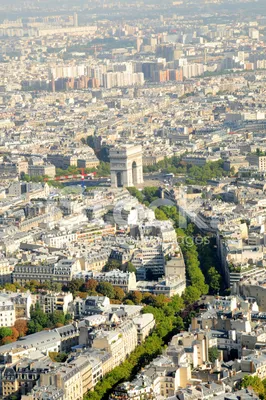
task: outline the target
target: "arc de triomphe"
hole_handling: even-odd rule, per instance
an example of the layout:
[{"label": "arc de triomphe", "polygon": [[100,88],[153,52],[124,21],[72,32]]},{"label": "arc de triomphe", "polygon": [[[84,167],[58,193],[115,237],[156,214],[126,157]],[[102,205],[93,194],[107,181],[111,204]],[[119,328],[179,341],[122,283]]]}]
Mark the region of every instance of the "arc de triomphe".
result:
[{"label": "arc de triomphe", "polygon": [[111,183],[112,187],[131,187],[143,183],[142,151],[142,145],[126,145],[114,147],[110,149],[110,159],[111,179]]}]

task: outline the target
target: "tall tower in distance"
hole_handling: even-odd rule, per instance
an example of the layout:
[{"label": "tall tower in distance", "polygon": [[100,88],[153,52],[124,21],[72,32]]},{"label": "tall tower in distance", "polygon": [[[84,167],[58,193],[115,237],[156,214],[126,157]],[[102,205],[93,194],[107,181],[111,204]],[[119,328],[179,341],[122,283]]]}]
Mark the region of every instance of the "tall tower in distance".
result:
[{"label": "tall tower in distance", "polygon": [[78,27],[78,14],[76,13],[74,13],[73,20],[74,27]]}]

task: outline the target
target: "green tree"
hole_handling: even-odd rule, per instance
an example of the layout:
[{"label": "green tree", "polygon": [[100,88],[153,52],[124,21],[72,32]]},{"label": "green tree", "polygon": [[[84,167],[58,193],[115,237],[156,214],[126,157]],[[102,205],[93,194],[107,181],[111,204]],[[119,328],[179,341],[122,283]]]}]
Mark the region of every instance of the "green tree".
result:
[{"label": "green tree", "polygon": [[20,399],[20,395],[13,394],[11,395],[10,395],[8,399],[11,400],[19,400]]},{"label": "green tree", "polygon": [[110,163],[104,162],[105,161],[100,161],[100,163],[97,168],[97,176],[102,177],[100,176],[105,177],[111,176],[110,175]]},{"label": "green tree", "polygon": [[197,287],[189,286],[185,289],[185,291],[182,296],[183,299],[186,305],[192,304],[199,300],[201,294],[198,288]]},{"label": "green tree", "polygon": [[219,291],[221,287],[221,280],[222,280],[221,276],[215,268],[216,267],[210,267],[208,271],[208,281],[211,295],[212,294],[217,294]]},{"label": "green tree", "polygon": [[98,281],[94,279],[90,279],[84,283],[85,290],[88,291],[96,291],[97,285],[98,285]]},{"label": "green tree", "polygon": [[128,294],[127,299],[131,300],[133,303],[137,305],[141,303],[142,301],[142,293],[138,291],[133,291]]},{"label": "green tree", "polygon": [[162,220],[160,221],[167,220],[168,220],[168,218],[166,214],[159,208],[156,208],[155,211],[155,216],[157,220]]},{"label": "green tree", "polygon": [[142,203],[144,199],[144,197],[141,191],[134,187],[128,187],[127,189],[131,195],[135,197],[140,203]]},{"label": "green tree", "polygon": [[146,304],[147,305],[153,305],[154,303],[154,301],[155,295],[152,294],[148,292],[146,294],[145,291],[142,295],[142,303]]},{"label": "green tree", "polygon": [[119,261],[115,260],[111,260],[107,262],[103,268],[103,271],[106,272],[107,272],[118,269],[120,270],[121,268],[121,263]]},{"label": "green tree", "polygon": [[158,295],[154,297],[154,301],[153,305],[158,308],[162,308],[171,301],[170,300],[170,299],[164,295],[162,294],[158,294]]},{"label": "green tree", "polygon": [[52,326],[56,326],[58,324],[64,325],[65,323],[65,316],[63,312],[59,311],[55,311],[51,314],[49,314],[49,319],[50,321]]},{"label": "green tree", "polygon": [[42,331],[43,330],[43,326],[38,323],[38,322],[32,320],[28,322],[28,334],[31,334]]},{"label": "green tree", "polygon": [[68,313],[66,313],[65,316],[65,325],[70,323],[72,320],[72,315]]},{"label": "green tree", "polygon": [[8,291],[15,292],[17,291],[17,288],[15,284],[7,283],[4,285],[4,289]]},{"label": "green tree", "polygon": [[266,398],[264,397],[265,393],[265,388],[263,383],[259,377],[257,376],[255,376],[245,375],[242,380],[241,385],[244,388],[251,386],[256,393],[263,398]]},{"label": "green tree", "polygon": [[142,193],[144,196],[145,201],[149,202],[147,203],[151,203],[155,200],[158,199],[159,195],[159,189],[156,187],[145,187],[142,192]]},{"label": "green tree", "polygon": [[168,305],[168,308],[171,308],[175,314],[179,313],[180,311],[184,309],[184,302],[182,298],[178,294],[171,297],[171,301]]},{"label": "green tree", "polygon": [[83,279],[71,279],[73,280],[69,282],[67,286],[67,288],[72,294],[81,289],[84,283]]},{"label": "green tree", "polygon": [[213,363],[219,358],[219,351],[216,346],[209,348],[208,353],[209,360],[212,364]]},{"label": "green tree", "polygon": [[40,287],[40,282],[39,282],[36,280],[31,280],[31,281],[26,283],[24,287],[26,287],[24,288],[31,291],[29,292],[33,292],[33,293],[37,291]]},{"label": "green tree", "polygon": [[128,299],[126,299],[123,303],[126,305],[134,305],[134,302],[132,300]]},{"label": "green tree", "polygon": [[125,293],[123,289],[117,286],[114,286],[114,290],[115,294],[114,296],[116,300],[122,301],[125,297]]},{"label": "green tree", "polygon": [[1,340],[6,337],[11,336],[12,336],[13,333],[11,328],[7,327],[1,327],[0,330],[0,340]]},{"label": "green tree", "polygon": [[[36,308],[31,307],[31,313],[30,311],[31,321],[29,322],[33,321],[38,325],[39,325],[44,328],[45,327],[47,327],[48,320],[48,316],[40,307],[39,303],[37,303],[35,307]],[[29,327],[29,332],[30,330],[30,325]]]},{"label": "green tree", "polygon": [[185,328],[183,319],[179,316],[177,316],[175,322],[175,326],[178,331],[181,331],[185,329],[183,328]]},{"label": "green tree", "polygon": [[136,269],[134,265],[130,261],[125,264],[125,268],[126,272],[132,272],[136,273]]},{"label": "green tree", "polygon": [[98,293],[103,294],[101,295],[106,296],[112,299],[115,297],[115,291],[113,285],[108,282],[99,282],[96,289]]},{"label": "green tree", "polygon": [[49,352],[49,356],[52,361],[55,362],[62,363],[66,361],[68,357],[67,353],[61,352]]}]

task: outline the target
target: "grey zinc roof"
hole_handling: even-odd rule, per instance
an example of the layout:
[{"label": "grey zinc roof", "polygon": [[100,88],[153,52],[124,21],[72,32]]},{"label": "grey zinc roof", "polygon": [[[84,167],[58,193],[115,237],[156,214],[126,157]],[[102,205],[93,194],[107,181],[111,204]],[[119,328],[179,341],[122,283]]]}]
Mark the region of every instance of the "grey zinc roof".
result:
[{"label": "grey zinc roof", "polygon": [[52,331],[43,331],[29,335],[25,337],[20,338],[17,342],[12,343],[1,346],[0,351],[0,353],[4,353],[16,348],[29,348],[36,347],[39,349],[45,345],[46,344],[50,344],[55,343],[60,341],[60,337],[59,333],[55,330],[50,330]]}]

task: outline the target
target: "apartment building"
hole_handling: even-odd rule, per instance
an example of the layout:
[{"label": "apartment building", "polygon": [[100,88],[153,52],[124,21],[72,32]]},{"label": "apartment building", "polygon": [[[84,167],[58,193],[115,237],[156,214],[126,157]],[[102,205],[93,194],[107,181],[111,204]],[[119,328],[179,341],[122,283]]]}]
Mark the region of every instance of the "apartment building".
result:
[{"label": "apartment building", "polygon": [[247,156],[247,160],[248,160],[250,165],[255,166],[257,167],[259,171],[266,171],[266,156],[262,156],[254,154]]},{"label": "apartment building", "polygon": [[122,383],[116,387],[112,394],[110,395],[109,399],[112,400],[120,399],[131,400],[138,400],[142,398],[149,400],[156,400],[156,394],[154,393],[153,384],[152,380],[148,377],[138,376],[134,381]]},{"label": "apartment building", "polygon": [[246,373],[254,376],[258,376],[261,380],[265,379],[266,375],[266,358],[265,354],[259,353],[257,354],[251,354],[245,357],[242,357],[241,362],[241,370]]},{"label": "apartment building", "polygon": [[77,234],[75,233],[62,233],[55,231],[57,232],[50,232],[47,234],[43,235],[42,239],[44,243],[48,245],[49,247],[62,248],[76,241],[77,239]]},{"label": "apartment building", "polygon": [[77,157],[73,155],[53,154],[48,154],[47,157],[47,162],[54,165],[57,168],[66,169],[70,166],[77,166]]},{"label": "apartment building", "polygon": [[190,366],[186,364],[183,364],[179,366],[175,365],[170,357],[162,355],[158,357],[150,364],[131,382],[125,382],[118,385],[110,396],[110,400],[120,399],[131,400],[137,400],[142,398],[154,400],[160,398],[169,398],[174,395],[179,387],[185,387],[190,381],[191,377]]},{"label": "apartment building", "polygon": [[86,280],[90,279],[94,279],[99,282],[108,282],[115,286],[119,286],[120,287],[126,292],[137,289],[136,288],[136,276],[134,272],[123,272],[119,270],[111,270],[113,271],[106,272],[102,272],[102,273],[95,271],[90,272],[84,271],[79,272],[75,274],[76,279],[77,278],[82,278]]},{"label": "apartment building", "polygon": [[17,292],[17,293],[12,292],[0,291],[0,296],[4,297],[8,299],[14,304],[15,314],[15,319],[20,319],[18,318],[26,319],[30,319],[30,310],[32,303],[32,296],[30,292],[31,291],[24,292],[26,293],[21,293]]},{"label": "apartment building", "polygon": [[56,174],[55,166],[51,164],[45,164],[41,165],[29,165],[28,169],[28,173],[30,177],[42,176],[46,176],[50,178],[54,178]]},{"label": "apartment building", "polygon": [[144,314],[134,318],[133,321],[136,326],[137,330],[137,332],[138,344],[142,343],[151,332],[155,326],[155,322],[153,314],[147,313]]},{"label": "apartment building", "polygon": [[86,269],[90,271],[96,271],[101,272],[103,268],[107,262],[108,261],[110,252],[108,251],[101,251],[100,254],[98,253],[94,255],[92,254],[88,255],[87,259],[86,260]]},{"label": "apartment building", "polygon": [[11,281],[11,276],[13,268],[10,264],[10,263],[7,259],[4,259],[0,260],[0,285],[3,286],[7,283],[10,283]]},{"label": "apartment building", "polygon": [[22,264],[19,264],[15,265],[14,270],[12,274],[12,279],[14,283],[19,283],[20,285],[24,285],[25,283],[35,279],[41,282],[49,281],[52,279],[54,270],[54,266],[52,264],[48,265],[38,265]]},{"label": "apartment building", "polygon": [[83,315],[99,315],[103,313],[105,311],[109,309],[110,305],[110,301],[108,297],[102,296],[88,296],[85,300],[78,297],[75,298],[73,306],[75,316],[80,317]]},{"label": "apartment building", "polygon": [[241,295],[249,298],[250,297],[256,299],[256,301],[258,305],[261,312],[265,312],[266,310],[266,284],[265,275],[264,273],[259,277],[252,278],[247,277],[247,278],[241,281],[240,280],[236,286],[236,289],[237,293],[241,294]]},{"label": "apartment building", "polygon": [[[62,390],[64,394],[63,396],[64,400],[83,400],[83,387],[82,376],[81,371],[78,365],[72,364],[67,364],[61,365],[54,370],[51,370],[47,373],[40,375],[40,385],[43,386],[53,385],[57,388]],[[85,379],[84,384],[86,384],[87,377],[85,373],[83,376]],[[91,367],[88,363],[87,369],[91,369]]]},{"label": "apartment building", "polygon": [[30,353],[37,350],[42,352],[43,351],[48,353],[51,352],[57,352],[61,350],[61,339],[60,335],[57,330],[52,330],[50,331],[43,331],[29,335],[25,337],[19,339],[17,342],[11,343],[1,346],[0,351],[0,361],[6,363],[13,363],[26,356],[30,357]]},{"label": "apartment building", "polygon": [[[97,335],[93,341],[92,348],[98,349],[100,350],[104,350],[108,352],[112,355],[113,363],[113,368],[120,365],[125,359],[126,355],[124,346],[124,342],[122,334],[118,331],[105,331],[101,330]],[[136,332],[136,343],[137,341],[137,330]]]},{"label": "apartment building", "polygon": [[195,368],[205,363],[208,357],[208,349],[204,333],[200,332],[196,332],[181,332],[173,337],[169,346],[166,350],[166,354],[176,360],[180,363],[182,363],[186,360]]},{"label": "apartment building", "polygon": [[72,293],[68,292],[68,293],[63,292],[61,293],[56,293],[51,291],[44,293],[32,294],[32,303],[34,306],[37,302],[38,303],[45,313],[52,313],[56,311],[60,311],[64,313],[65,314],[69,312],[70,311],[70,307],[73,302],[73,297]]},{"label": "apartment building", "polygon": [[42,357],[41,361],[33,361],[26,358],[19,360],[16,364],[5,367],[2,373],[1,384],[2,382],[2,394],[4,398],[8,398],[13,395],[21,396],[25,395],[34,388],[38,381],[40,377],[41,373],[47,373],[52,366],[52,361],[47,357]]},{"label": "apartment building", "polygon": [[82,394],[85,395],[88,391],[93,389],[92,372],[92,365],[89,358],[85,355],[79,355],[81,356],[75,358],[70,364],[76,367],[80,370],[82,386]]},{"label": "apartment building", "polygon": [[75,321],[71,324],[70,324],[57,328],[56,331],[60,338],[60,351],[66,352],[70,352],[72,348],[73,347],[78,345],[79,341],[80,331],[78,323]]},{"label": "apartment building", "polygon": [[64,394],[62,390],[63,389],[58,389],[55,387],[51,385],[47,386],[35,386],[30,393],[26,395],[22,395],[21,400],[44,400],[48,398],[48,399],[57,400],[64,400]]},{"label": "apartment building", "polygon": [[116,231],[116,230],[115,226],[110,225],[106,225],[103,227],[92,225],[93,226],[83,228],[77,231],[76,233],[77,237],[77,241],[80,243],[87,243],[85,242],[91,243],[97,238],[101,238],[110,235],[114,235]]},{"label": "apartment building", "polygon": [[123,338],[124,352],[126,357],[137,347],[138,341],[137,328],[134,322],[135,321],[126,321],[119,326],[119,331]]},{"label": "apartment building", "polygon": [[16,319],[15,314],[15,307],[12,301],[5,297],[1,296],[0,297],[0,327],[10,327],[14,325]]},{"label": "apartment building", "polygon": [[138,280],[145,280],[147,274],[151,273],[154,278],[159,278],[164,274],[165,260],[163,248],[163,245],[157,242],[158,243],[154,243],[144,244],[140,247],[134,251],[131,261],[137,270],[137,276]]},{"label": "apartment building", "polygon": [[72,280],[73,276],[78,273],[81,269],[80,260],[75,260],[61,259],[54,263],[48,264],[38,264],[34,265],[26,264],[17,264],[14,269],[12,276],[13,282],[17,282],[21,285],[32,280],[36,280],[41,282],[50,281],[58,282],[62,283],[66,283]]},{"label": "apartment building", "polygon": [[141,291],[142,292],[148,292],[153,293],[157,295],[162,294],[168,297],[171,297],[177,294],[181,296],[184,291],[186,287],[186,279],[178,275],[170,275],[165,278],[161,278],[157,281],[138,281],[137,284],[137,290]]}]

